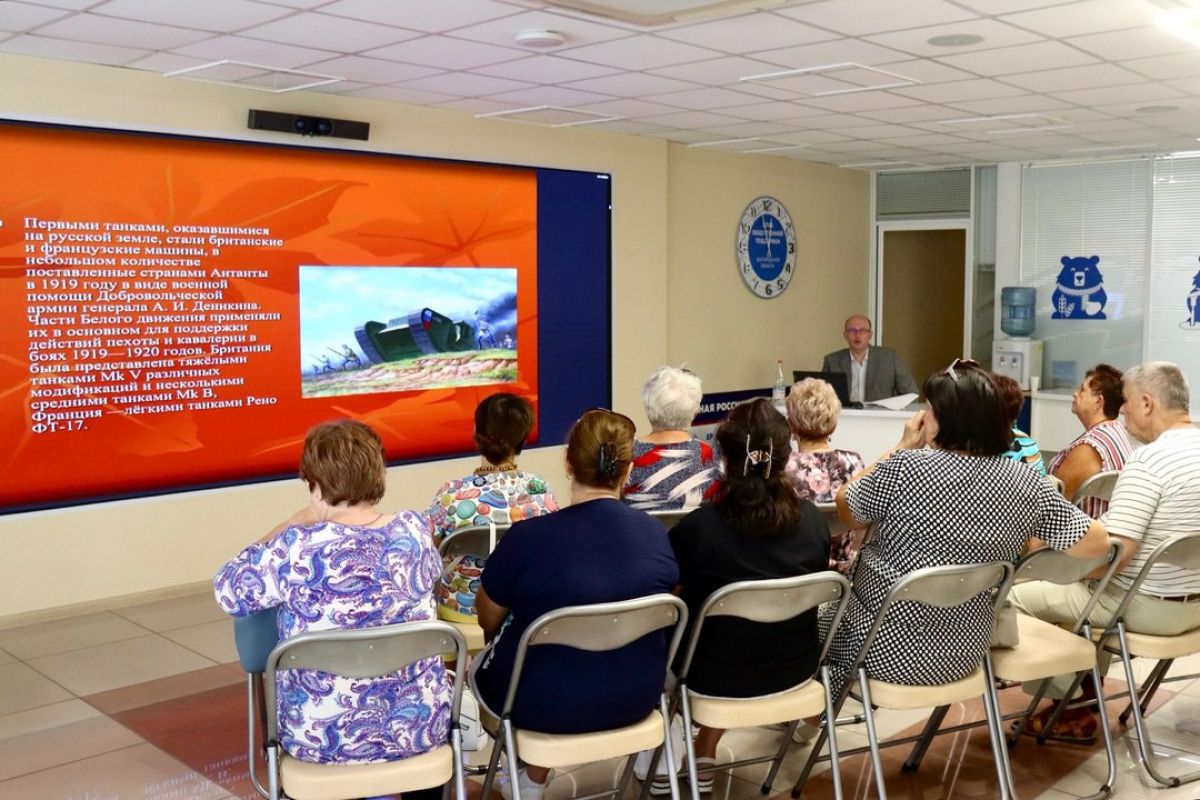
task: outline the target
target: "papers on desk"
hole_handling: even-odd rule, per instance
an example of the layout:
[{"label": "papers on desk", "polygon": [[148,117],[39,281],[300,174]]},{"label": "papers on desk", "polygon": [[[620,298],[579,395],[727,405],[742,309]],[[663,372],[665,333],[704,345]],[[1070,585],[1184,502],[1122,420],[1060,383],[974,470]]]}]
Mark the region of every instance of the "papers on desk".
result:
[{"label": "papers on desk", "polygon": [[865,404],[866,407],[879,407],[895,411],[902,410],[918,399],[917,393],[906,393],[901,395],[870,402]]}]

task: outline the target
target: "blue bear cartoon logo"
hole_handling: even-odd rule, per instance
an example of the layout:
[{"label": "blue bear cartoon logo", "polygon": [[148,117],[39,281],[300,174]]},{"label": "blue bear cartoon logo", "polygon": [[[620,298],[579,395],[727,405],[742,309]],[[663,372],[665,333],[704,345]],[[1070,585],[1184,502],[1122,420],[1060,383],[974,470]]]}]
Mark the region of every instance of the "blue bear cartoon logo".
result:
[{"label": "blue bear cartoon logo", "polygon": [[1097,267],[1100,257],[1095,255],[1088,257],[1074,257],[1064,256],[1061,260],[1062,267],[1057,278],[1055,290],[1052,294],[1053,312],[1051,319],[1107,319],[1104,309],[1107,302],[1107,295],[1103,287],[1103,277]]},{"label": "blue bear cartoon logo", "polygon": [[1194,278],[1189,292],[1186,298],[1186,302],[1188,310],[1188,315],[1187,324],[1189,328],[1193,328],[1200,324],[1200,272],[1198,272]]}]

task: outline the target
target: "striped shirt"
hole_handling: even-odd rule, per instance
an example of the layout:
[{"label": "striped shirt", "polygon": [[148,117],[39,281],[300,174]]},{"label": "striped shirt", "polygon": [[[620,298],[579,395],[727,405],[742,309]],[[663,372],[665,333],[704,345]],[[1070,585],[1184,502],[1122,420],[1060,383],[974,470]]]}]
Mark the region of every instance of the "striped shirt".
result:
[{"label": "striped shirt", "polygon": [[[1113,581],[1123,588],[1128,589],[1152,552],[1165,540],[1175,535],[1200,531],[1200,430],[1193,428],[1168,429],[1153,442],[1142,447],[1126,463],[1117,481],[1109,510],[1101,520],[1111,534],[1138,541],[1137,552],[1124,570],[1114,576]],[[1140,587],[1140,594],[1168,597],[1200,594],[1200,573],[1165,564],[1154,568]]]},{"label": "striped shirt", "polygon": [[[1120,471],[1134,450],[1134,445],[1130,439],[1123,422],[1119,419],[1103,421],[1084,432],[1053,458],[1048,468],[1050,473],[1054,474],[1070,452],[1080,445],[1090,446],[1099,456],[1101,463],[1101,471]],[[1082,504],[1082,510],[1094,519],[1098,519],[1108,508],[1109,502],[1097,497],[1086,497]]]}]

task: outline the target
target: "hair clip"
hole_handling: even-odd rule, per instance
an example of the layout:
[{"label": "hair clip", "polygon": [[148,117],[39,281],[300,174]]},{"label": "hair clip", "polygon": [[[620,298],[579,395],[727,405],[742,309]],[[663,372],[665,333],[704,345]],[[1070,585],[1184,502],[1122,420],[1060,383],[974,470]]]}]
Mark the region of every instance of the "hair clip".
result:
[{"label": "hair clip", "polygon": [[769,441],[769,450],[750,450],[750,444],[751,436],[747,433],[746,442],[746,449],[747,453],[743,469],[743,477],[747,476],[752,465],[756,466],[766,463],[766,469],[764,473],[764,478],[769,478],[771,473],[773,458],[774,444],[773,439]]},{"label": "hair clip", "polygon": [[617,473],[617,466],[615,458],[615,443],[600,443],[598,470],[601,475],[610,478],[616,477]]}]

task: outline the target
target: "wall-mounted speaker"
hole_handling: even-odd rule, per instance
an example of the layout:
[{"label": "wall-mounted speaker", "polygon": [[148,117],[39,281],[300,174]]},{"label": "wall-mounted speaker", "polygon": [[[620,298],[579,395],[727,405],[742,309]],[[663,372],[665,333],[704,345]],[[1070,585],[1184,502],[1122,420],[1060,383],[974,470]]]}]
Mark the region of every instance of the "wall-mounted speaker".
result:
[{"label": "wall-mounted speaker", "polygon": [[261,110],[249,109],[248,126],[251,129],[293,133],[309,136],[327,136],[360,140],[368,140],[370,124],[363,122]]}]

